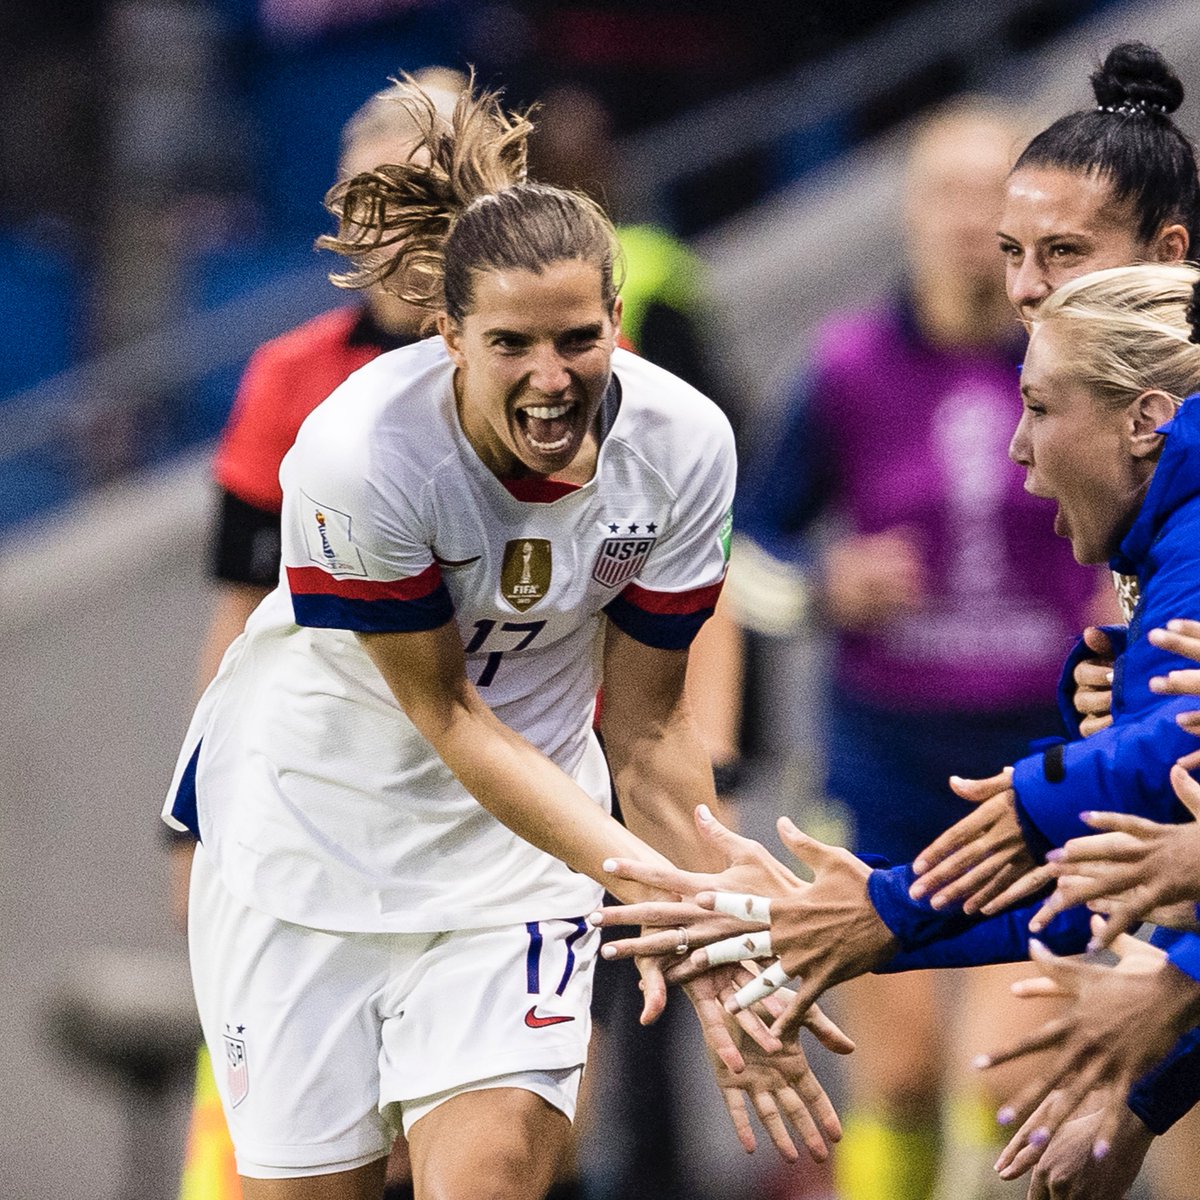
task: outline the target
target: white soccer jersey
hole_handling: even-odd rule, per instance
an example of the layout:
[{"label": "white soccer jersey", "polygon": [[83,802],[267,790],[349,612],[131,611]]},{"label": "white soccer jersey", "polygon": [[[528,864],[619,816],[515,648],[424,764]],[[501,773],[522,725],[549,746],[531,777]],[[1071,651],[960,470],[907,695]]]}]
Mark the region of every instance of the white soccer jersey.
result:
[{"label": "white soccer jersey", "polygon": [[468,676],[501,720],[539,747],[606,809],[610,801],[607,769],[590,725],[600,678],[605,617],[648,646],[685,648],[713,608],[724,575],[735,468],[731,431],[720,410],[686,384],[633,354],[618,350],[605,410],[610,420],[592,480],[575,490],[541,480],[507,485],[486,469],[461,430],[452,391],[453,368],[440,337],[386,354],[355,373],[307,418],[280,471],[284,491],[282,583],[252,616],[196,710],[165,811],[199,834],[228,887],[245,902],[283,919],[324,929],[419,932],[490,926],[584,913],[600,901],[600,887],[509,831],[472,798],[405,716],[354,633],[423,630],[456,620],[466,653]]}]

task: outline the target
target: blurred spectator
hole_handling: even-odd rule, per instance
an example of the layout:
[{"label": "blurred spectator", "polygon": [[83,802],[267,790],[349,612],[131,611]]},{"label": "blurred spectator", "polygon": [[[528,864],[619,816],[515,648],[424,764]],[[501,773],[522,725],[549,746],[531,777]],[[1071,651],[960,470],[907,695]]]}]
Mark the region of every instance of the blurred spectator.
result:
[{"label": "blurred spectator", "polygon": [[[1054,703],[1060,651],[1088,621],[1102,581],[1074,563],[1066,543],[1055,537],[1045,503],[1027,495],[1005,452],[1019,409],[1017,368],[1025,338],[1006,299],[995,230],[1016,138],[1012,124],[999,112],[963,104],[925,121],[912,147],[905,192],[908,268],[905,290],[869,310],[835,315],[820,331],[810,366],[788,399],[785,422],[745,479],[737,508],[742,532],[730,569],[731,597],[747,628],[779,634],[806,617],[823,621],[835,639],[827,716],[828,793],[846,807],[851,847],[906,863],[968,809],[946,786],[950,773],[984,778],[1027,752],[1028,741],[1060,726]],[[937,972],[864,978],[845,988],[846,1021],[859,1046],[849,1063],[852,1105],[835,1162],[843,1195],[859,1200],[926,1200],[937,1177],[941,1097],[951,1039],[945,1004],[953,984]],[[969,973],[964,1011],[996,1028],[1004,1019],[1011,967]],[[966,1138],[977,1138],[979,1098],[957,1097]]]}]

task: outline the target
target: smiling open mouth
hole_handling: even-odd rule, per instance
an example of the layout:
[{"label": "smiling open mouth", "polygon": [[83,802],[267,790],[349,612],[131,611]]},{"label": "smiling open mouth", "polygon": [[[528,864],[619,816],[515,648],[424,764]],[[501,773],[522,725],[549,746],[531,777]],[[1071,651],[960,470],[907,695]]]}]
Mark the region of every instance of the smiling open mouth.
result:
[{"label": "smiling open mouth", "polygon": [[531,447],[540,453],[551,454],[562,451],[570,445],[573,437],[576,403],[568,401],[549,405],[533,406],[516,411],[517,423]]}]

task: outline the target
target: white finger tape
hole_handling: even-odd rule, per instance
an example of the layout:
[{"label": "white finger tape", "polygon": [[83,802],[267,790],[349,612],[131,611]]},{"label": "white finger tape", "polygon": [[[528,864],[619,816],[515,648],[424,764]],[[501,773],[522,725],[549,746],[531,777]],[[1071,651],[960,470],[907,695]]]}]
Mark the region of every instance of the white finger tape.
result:
[{"label": "white finger tape", "polygon": [[769,898],[748,894],[715,892],[714,911],[748,922],[770,924],[771,902]]},{"label": "white finger tape", "polygon": [[706,951],[709,965],[715,965],[738,962],[750,959],[774,958],[772,947],[770,930],[766,930],[728,938],[709,946]]},{"label": "white finger tape", "polygon": [[734,1002],[738,1010],[743,1010],[773,994],[791,982],[790,978],[785,974],[781,963],[777,961],[736,992],[734,996]]}]

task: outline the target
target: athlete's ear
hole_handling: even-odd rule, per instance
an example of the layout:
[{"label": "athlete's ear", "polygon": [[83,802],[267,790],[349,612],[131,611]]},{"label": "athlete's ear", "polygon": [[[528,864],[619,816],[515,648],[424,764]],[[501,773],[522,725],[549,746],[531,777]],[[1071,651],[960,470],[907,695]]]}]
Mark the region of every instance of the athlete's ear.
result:
[{"label": "athlete's ear", "polygon": [[1189,234],[1185,225],[1173,223],[1163,226],[1153,240],[1153,261],[1168,263],[1180,262],[1188,257],[1189,247]]},{"label": "athlete's ear", "polygon": [[613,325],[613,341],[615,345],[619,342],[621,330],[621,323],[623,311],[623,298],[619,295],[614,299],[611,318]]},{"label": "athlete's ear", "polygon": [[437,328],[445,343],[449,356],[457,368],[465,368],[465,357],[462,346],[462,334],[460,326],[443,310],[437,314]]},{"label": "athlete's ear", "polygon": [[1131,455],[1136,458],[1148,458],[1157,454],[1161,448],[1163,436],[1157,432],[1160,426],[1171,420],[1178,409],[1171,396],[1158,389],[1149,389],[1142,393],[1130,404],[1128,420],[1128,442]]}]

